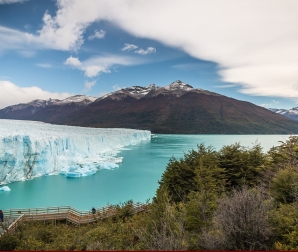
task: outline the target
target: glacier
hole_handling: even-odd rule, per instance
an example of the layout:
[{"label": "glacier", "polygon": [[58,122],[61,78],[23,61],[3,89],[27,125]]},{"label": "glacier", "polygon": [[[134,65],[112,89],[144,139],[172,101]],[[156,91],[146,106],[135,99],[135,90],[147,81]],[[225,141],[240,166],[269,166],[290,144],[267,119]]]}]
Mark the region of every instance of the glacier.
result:
[{"label": "glacier", "polygon": [[147,130],[126,129],[114,128],[91,128],[59,125],[55,125],[41,122],[0,119],[0,185],[7,184],[12,182],[26,180],[41,176],[48,175],[60,174],[67,177],[82,177],[94,174],[98,169],[112,169],[118,167],[122,161],[122,157],[117,157],[117,155],[125,146],[134,145],[144,140],[151,140],[151,132]]}]

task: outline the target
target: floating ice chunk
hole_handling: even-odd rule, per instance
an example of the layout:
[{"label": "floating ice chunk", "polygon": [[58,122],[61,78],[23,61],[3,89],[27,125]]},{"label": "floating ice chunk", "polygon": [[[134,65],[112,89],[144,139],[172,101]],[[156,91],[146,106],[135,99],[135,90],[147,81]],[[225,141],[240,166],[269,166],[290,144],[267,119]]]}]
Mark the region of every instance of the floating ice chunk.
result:
[{"label": "floating ice chunk", "polygon": [[77,178],[78,177],[82,177],[82,173],[78,172],[66,172],[65,175],[67,177],[73,177]]},{"label": "floating ice chunk", "polygon": [[75,165],[77,166],[72,166],[68,168],[63,168],[65,169],[61,170],[60,174],[65,176],[66,177],[79,177],[88,176],[96,173],[97,169],[91,166],[91,167],[88,165],[83,166],[83,167],[79,165]]},{"label": "floating ice chunk", "polygon": [[11,189],[7,186],[2,186],[4,187],[0,187],[0,191],[10,191]]}]

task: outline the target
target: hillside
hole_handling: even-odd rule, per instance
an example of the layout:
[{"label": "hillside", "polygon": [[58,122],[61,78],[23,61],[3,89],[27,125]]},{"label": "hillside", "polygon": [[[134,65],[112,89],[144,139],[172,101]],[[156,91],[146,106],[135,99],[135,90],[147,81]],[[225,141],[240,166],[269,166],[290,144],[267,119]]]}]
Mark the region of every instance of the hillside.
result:
[{"label": "hillside", "polygon": [[57,104],[40,108],[36,113],[22,113],[22,110],[18,110],[19,113],[7,111],[9,107],[4,109],[0,110],[0,118],[31,120],[37,120],[51,123],[91,127],[132,128],[151,130],[154,133],[177,134],[293,134],[298,133],[298,123],[283,116],[248,102],[238,100],[205,90],[200,89],[196,89],[189,85],[180,81],[176,81],[165,87],[158,87],[153,84],[147,87],[134,86],[122,89],[106,95],[88,103],[74,105],[74,103],[69,103]]},{"label": "hillside", "polygon": [[31,102],[23,104],[12,105],[0,110],[0,119],[11,119],[28,120],[41,121],[51,123],[55,123],[59,124],[60,121],[68,115],[74,113],[83,107],[87,105],[96,100],[96,98],[82,95],[75,95],[62,100],[55,99],[43,100],[40,99],[31,101]]}]

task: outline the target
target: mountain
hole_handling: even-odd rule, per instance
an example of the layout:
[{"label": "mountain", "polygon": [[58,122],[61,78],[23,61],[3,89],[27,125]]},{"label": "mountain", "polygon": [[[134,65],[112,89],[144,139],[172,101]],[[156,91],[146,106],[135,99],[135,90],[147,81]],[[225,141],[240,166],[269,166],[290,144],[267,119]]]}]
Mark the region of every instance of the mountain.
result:
[{"label": "mountain", "polygon": [[165,87],[159,87],[153,84],[146,87],[134,86],[116,91],[108,94],[93,101],[91,100],[80,106],[73,104],[71,107],[68,102],[63,105],[52,104],[42,107],[38,107],[38,111],[30,114],[25,108],[22,114],[20,108],[17,115],[11,108],[19,105],[11,106],[0,110],[0,118],[22,119],[27,120],[37,120],[51,123],[91,127],[131,128],[144,129],[150,130],[154,133],[195,134],[293,134],[298,133],[298,123],[266,109],[245,101],[241,101],[212,92],[206,90],[194,88],[191,86],[178,80]]},{"label": "mountain", "polygon": [[286,110],[288,109],[281,109],[269,108],[269,110],[278,114],[280,114],[284,116],[293,120],[298,121],[298,107],[296,107],[294,108]]},{"label": "mountain", "polygon": [[64,117],[69,115],[88,105],[96,100],[96,98],[83,95],[76,95],[67,98],[63,100],[54,99],[44,100],[34,100],[28,103],[19,104],[10,106],[0,110],[0,119],[10,119],[29,120],[40,121],[59,124],[59,123]]}]

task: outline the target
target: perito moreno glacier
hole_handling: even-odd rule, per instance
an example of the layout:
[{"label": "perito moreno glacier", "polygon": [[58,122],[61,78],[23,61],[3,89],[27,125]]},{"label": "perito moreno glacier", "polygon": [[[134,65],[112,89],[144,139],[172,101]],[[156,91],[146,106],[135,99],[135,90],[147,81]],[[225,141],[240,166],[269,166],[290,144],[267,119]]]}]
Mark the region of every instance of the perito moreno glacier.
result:
[{"label": "perito moreno glacier", "polygon": [[93,174],[99,169],[109,169],[117,167],[122,161],[122,157],[116,157],[119,152],[123,147],[136,144],[143,140],[149,140],[151,137],[151,132],[146,130],[99,128],[87,128],[70,126],[54,125],[40,122],[11,120],[3,120],[0,120],[0,185],[7,184],[15,181],[26,180],[45,175],[61,174],[68,177],[79,177]]}]

